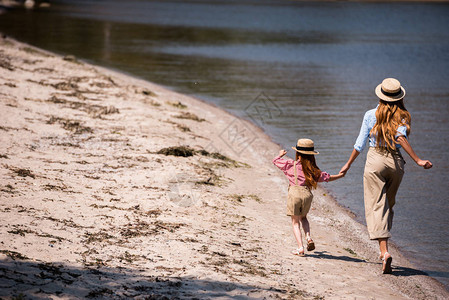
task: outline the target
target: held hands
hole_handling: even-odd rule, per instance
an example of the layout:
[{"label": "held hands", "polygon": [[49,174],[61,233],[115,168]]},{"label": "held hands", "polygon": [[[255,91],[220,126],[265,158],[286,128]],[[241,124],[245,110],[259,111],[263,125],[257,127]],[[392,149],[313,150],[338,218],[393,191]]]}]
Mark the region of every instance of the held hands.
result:
[{"label": "held hands", "polygon": [[346,164],[341,168],[340,173],[346,174],[347,172],[350,168],[352,163],[353,163],[360,153],[355,149],[354,148]]},{"label": "held hands", "polygon": [[336,178],[337,179],[343,178],[346,174],[346,172],[342,172],[340,171],[336,176],[335,174]]},{"label": "held hands", "polygon": [[340,173],[336,175],[330,175],[330,177],[329,181],[333,181],[341,178],[345,176],[345,173],[344,173],[340,171]]},{"label": "held hands", "polygon": [[288,152],[284,149],[283,149],[279,151],[279,157],[282,157]]},{"label": "held hands", "polygon": [[339,173],[339,174],[343,174],[343,176],[346,174],[350,167],[350,165],[346,164],[341,168],[341,169]]}]

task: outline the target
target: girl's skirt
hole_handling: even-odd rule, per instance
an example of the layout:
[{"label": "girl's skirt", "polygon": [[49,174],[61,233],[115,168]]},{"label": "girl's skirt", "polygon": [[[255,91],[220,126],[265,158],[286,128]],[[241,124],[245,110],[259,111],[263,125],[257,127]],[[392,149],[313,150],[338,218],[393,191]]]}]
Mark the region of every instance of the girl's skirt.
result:
[{"label": "girl's skirt", "polygon": [[296,186],[290,185],[288,189],[287,210],[287,215],[289,216],[293,215],[306,216],[310,209],[313,197],[309,187],[305,186]]}]

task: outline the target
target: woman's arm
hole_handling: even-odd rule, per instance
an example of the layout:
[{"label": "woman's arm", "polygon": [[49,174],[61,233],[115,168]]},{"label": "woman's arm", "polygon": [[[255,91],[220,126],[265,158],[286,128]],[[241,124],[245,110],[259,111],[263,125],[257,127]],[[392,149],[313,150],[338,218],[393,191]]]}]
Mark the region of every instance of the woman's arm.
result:
[{"label": "woman's arm", "polygon": [[407,153],[415,162],[417,164],[425,169],[429,169],[432,168],[433,164],[428,160],[424,160],[420,159],[414,151],[410,144],[409,144],[407,139],[403,136],[399,136],[396,140]]},{"label": "woman's arm", "polygon": [[376,109],[372,109],[374,110],[367,111],[364,116],[358,137],[354,145],[354,148],[346,164],[341,168],[340,173],[344,173],[344,175],[348,171],[352,164],[358,156],[364,149],[367,141],[369,137],[370,131],[375,121],[375,113]]},{"label": "woman's arm", "polygon": [[348,171],[352,164],[358,156],[361,153],[355,149],[354,148],[346,164],[341,168],[340,173],[346,174],[347,170]]}]

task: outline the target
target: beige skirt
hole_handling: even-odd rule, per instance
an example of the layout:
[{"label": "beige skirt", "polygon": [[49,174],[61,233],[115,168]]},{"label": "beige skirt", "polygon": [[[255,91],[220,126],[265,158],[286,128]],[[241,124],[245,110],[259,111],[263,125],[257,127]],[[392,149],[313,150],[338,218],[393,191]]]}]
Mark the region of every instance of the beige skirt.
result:
[{"label": "beige skirt", "polygon": [[392,227],[393,215],[394,215],[393,208],[395,204],[395,197],[402,179],[404,172],[404,160],[399,152],[380,151],[373,147],[370,147],[367,156],[364,174],[364,200],[366,221],[370,239],[389,238],[391,237],[390,231]]},{"label": "beige skirt", "polygon": [[306,216],[310,209],[313,197],[309,187],[305,186],[289,186],[288,190],[287,209],[287,215],[290,216],[294,215],[298,215],[303,217]]}]

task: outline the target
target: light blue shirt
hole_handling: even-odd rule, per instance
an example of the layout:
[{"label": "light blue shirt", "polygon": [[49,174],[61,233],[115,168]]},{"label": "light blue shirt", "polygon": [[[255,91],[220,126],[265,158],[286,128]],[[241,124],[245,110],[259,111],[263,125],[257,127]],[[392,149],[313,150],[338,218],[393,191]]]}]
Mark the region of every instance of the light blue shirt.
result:
[{"label": "light blue shirt", "polygon": [[[376,147],[376,138],[374,135],[370,135],[370,131],[374,126],[377,120],[375,114],[377,107],[375,109],[371,109],[365,113],[362,125],[360,131],[359,135],[353,148],[359,152],[361,152],[365,149],[367,139],[369,138],[369,147]],[[407,129],[405,125],[398,126],[396,137],[403,136],[407,138]],[[398,144],[395,145],[398,149],[402,147]]]}]

